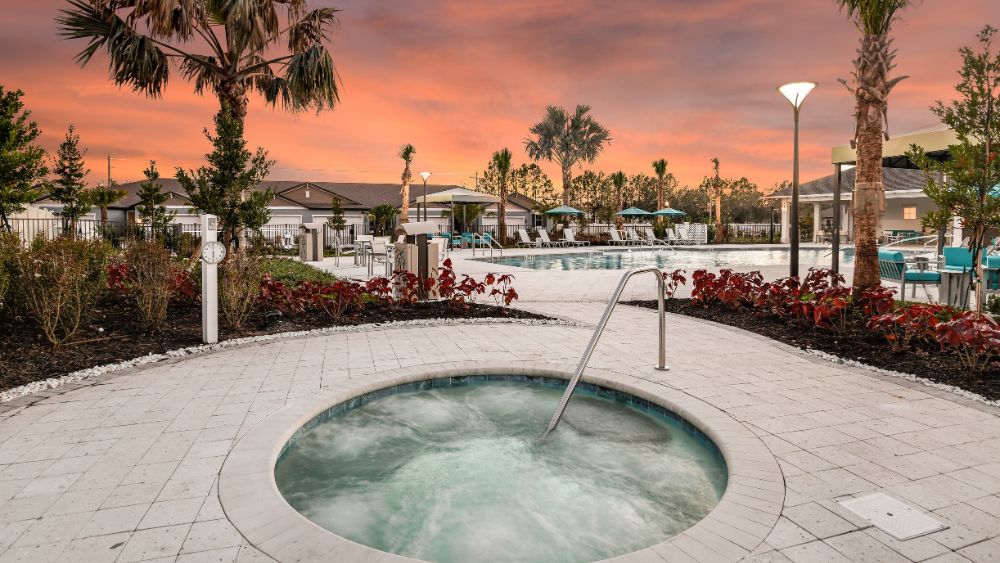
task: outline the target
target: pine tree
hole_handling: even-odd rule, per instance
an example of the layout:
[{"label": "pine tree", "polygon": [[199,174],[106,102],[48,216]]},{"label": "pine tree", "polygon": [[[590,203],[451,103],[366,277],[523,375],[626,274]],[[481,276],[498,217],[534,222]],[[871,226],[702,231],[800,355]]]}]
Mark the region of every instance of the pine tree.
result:
[{"label": "pine tree", "polygon": [[22,90],[6,91],[0,84],[0,229],[11,231],[9,220],[10,215],[23,211],[27,205],[40,195],[34,186],[49,173],[45,163],[45,150],[32,143],[40,134],[36,123],[28,120],[31,111],[24,110],[24,104],[20,101],[23,94]]},{"label": "pine tree", "polygon": [[327,220],[327,225],[332,229],[339,233],[346,225],[346,222],[342,205],[341,198],[337,195],[332,196],[331,209],[331,215]]},{"label": "pine tree", "polygon": [[170,196],[162,191],[162,185],[158,182],[160,175],[155,160],[151,160],[149,167],[144,170],[146,180],[140,186],[138,195],[140,200],[135,208],[142,222],[148,225],[152,231],[151,235],[154,240],[159,232],[171,222],[176,214],[176,211],[168,211],[164,205]]},{"label": "pine tree", "polygon": [[64,205],[59,213],[67,224],[70,238],[75,240],[78,219],[91,210],[91,205],[83,178],[90,171],[84,168],[83,154],[79,148],[79,136],[75,132],[75,128],[71,124],[64,140],[60,145],[58,151],[58,157],[54,172],[56,176],[51,189],[50,196],[53,200]]},{"label": "pine tree", "polygon": [[223,233],[223,241],[228,251],[232,251],[233,241],[242,238],[246,230],[257,230],[271,219],[267,205],[274,195],[270,190],[256,191],[256,186],[263,181],[273,164],[267,157],[267,152],[261,147],[253,154],[247,149],[243,123],[227,106],[216,114],[215,121],[216,136],[212,136],[206,129],[204,133],[215,149],[206,155],[208,165],[189,172],[177,167],[177,179],[186,191],[194,207],[204,213],[216,215]]}]

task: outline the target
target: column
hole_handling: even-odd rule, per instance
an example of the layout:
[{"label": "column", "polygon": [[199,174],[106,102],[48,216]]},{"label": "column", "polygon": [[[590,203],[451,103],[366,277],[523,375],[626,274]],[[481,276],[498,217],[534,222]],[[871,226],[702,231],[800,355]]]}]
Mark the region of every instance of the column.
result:
[{"label": "column", "polygon": [[822,227],[822,203],[818,202],[813,204],[813,242],[818,241],[819,233]]},{"label": "column", "polygon": [[780,224],[781,238],[781,243],[790,243],[790,201],[787,199],[781,199],[781,220]]}]

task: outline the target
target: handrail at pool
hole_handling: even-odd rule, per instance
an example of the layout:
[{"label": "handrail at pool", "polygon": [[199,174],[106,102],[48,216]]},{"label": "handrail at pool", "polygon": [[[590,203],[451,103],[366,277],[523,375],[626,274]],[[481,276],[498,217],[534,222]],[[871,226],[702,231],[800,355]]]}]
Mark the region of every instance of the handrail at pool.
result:
[{"label": "handrail at pool", "polygon": [[625,273],[620,280],[600,320],[597,325],[570,381],[541,439],[543,439],[556,428],[603,332],[617,303],[629,280],[635,275],[649,272],[655,274],[657,278],[658,322],[658,362],[654,369],[663,371],[670,370],[665,361],[666,350],[665,283],[663,275],[657,266],[632,269]]}]

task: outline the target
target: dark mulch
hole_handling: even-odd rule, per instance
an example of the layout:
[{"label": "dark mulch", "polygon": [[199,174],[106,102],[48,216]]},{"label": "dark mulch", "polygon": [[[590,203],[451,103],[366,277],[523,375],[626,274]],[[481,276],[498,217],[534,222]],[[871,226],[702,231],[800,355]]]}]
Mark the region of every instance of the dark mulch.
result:
[{"label": "dark mulch", "polygon": [[[201,343],[201,322],[200,305],[172,305],[164,325],[155,333],[144,332],[136,314],[132,313],[129,304],[110,298],[100,303],[95,314],[72,338],[57,349],[52,348],[34,321],[25,316],[0,314],[0,390],[9,388],[95,366],[119,362],[153,353],[160,353]],[[370,304],[359,314],[334,320],[324,312],[310,313],[289,320],[260,311],[244,330],[238,332],[220,328],[220,340],[275,333],[315,329],[334,326],[345,326],[422,319],[466,319],[503,317],[526,319],[542,319],[546,317],[520,310],[475,304],[463,309],[438,302],[395,307]]]},{"label": "dark mulch", "polygon": [[[712,307],[708,308],[692,306],[690,299],[670,299],[665,302],[667,311],[740,328],[803,349],[814,349],[879,368],[916,375],[933,381],[956,386],[994,400],[1000,399],[1000,370],[995,369],[981,374],[968,374],[954,354],[943,352],[933,344],[895,354],[884,338],[870,335],[859,318],[850,324],[844,334],[837,335],[804,323],[790,323],[769,315],[760,315],[748,309],[733,310],[726,307]],[[656,301],[635,301],[628,304],[656,309]]]}]

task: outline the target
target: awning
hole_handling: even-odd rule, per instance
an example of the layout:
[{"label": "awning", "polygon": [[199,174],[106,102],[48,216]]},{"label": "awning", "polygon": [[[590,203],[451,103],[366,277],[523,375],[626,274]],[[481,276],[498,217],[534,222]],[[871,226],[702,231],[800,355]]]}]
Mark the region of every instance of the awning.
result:
[{"label": "awning", "polygon": [[[453,204],[470,203],[498,203],[500,198],[493,195],[463,188],[455,188],[431,194],[426,195],[427,203],[449,203]],[[414,199],[418,203],[424,203],[424,196],[419,196]]]},{"label": "awning", "polygon": [[671,208],[667,207],[668,208],[661,209],[651,214],[661,216],[683,216],[687,215],[685,212]]},{"label": "awning", "polygon": [[618,216],[629,217],[648,216],[653,214],[649,212],[635,207],[631,207],[617,213]]},{"label": "awning", "polygon": [[561,205],[561,206],[551,209],[545,212],[546,215],[582,215],[583,212],[575,208],[565,205]]}]

